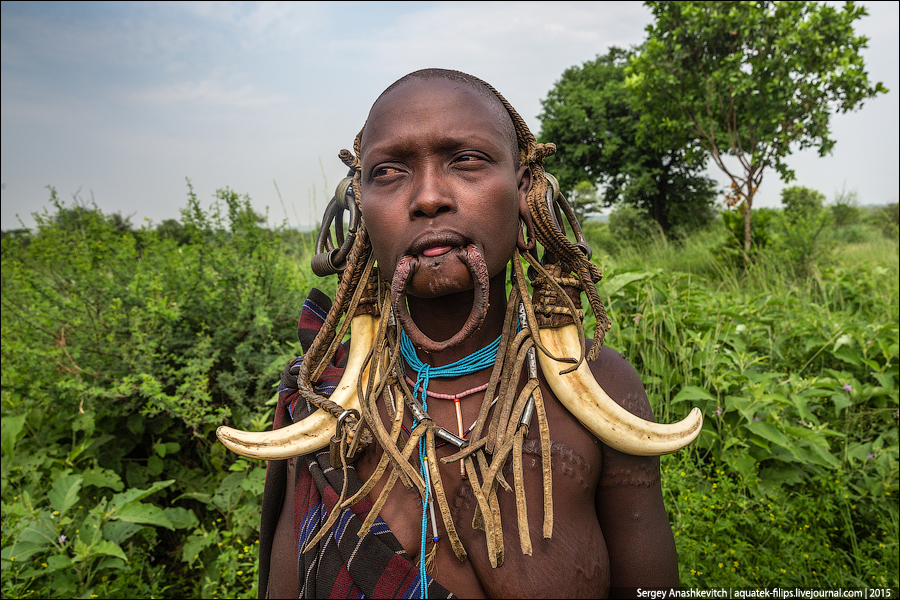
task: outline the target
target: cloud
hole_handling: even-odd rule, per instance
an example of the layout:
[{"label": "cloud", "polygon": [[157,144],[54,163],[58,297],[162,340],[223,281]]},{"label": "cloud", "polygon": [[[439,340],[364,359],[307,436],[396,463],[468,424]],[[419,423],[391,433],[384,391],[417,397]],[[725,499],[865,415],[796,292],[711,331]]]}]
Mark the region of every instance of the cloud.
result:
[{"label": "cloud", "polygon": [[201,26],[214,23],[219,27],[226,24],[229,37],[238,42],[243,49],[249,49],[294,46],[304,37],[314,33],[325,21],[330,10],[327,3],[315,2],[263,2],[255,3],[233,2],[188,2],[181,5],[201,21]]},{"label": "cloud", "polygon": [[150,88],[133,93],[132,98],[137,101],[161,105],[188,104],[189,103],[201,106],[243,109],[261,109],[288,102],[288,98],[283,94],[262,94],[257,87],[249,83],[231,84],[211,78],[197,82],[186,81]]},{"label": "cloud", "polygon": [[643,28],[651,21],[649,10],[637,3],[556,2],[551,5],[544,3],[516,3],[514,10],[505,2],[471,3],[447,2],[399,15],[390,23],[360,31],[357,36],[344,42],[342,50],[350,61],[364,55],[368,80],[378,80],[381,90],[394,80],[409,72],[426,67],[454,68],[481,77],[499,89],[535,128],[534,116],[539,112],[539,97],[547,92],[565,69],[604,53],[611,45],[628,46],[641,40]]}]

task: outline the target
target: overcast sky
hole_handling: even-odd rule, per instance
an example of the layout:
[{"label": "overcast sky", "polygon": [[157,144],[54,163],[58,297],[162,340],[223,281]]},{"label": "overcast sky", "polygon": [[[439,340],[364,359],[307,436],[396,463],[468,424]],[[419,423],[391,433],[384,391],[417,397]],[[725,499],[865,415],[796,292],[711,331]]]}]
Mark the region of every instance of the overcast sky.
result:
[{"label": "overcast sky", "polygon": [[[425,67],[453,68],[474,74],[496,86],[538,134],[540,103],[565,69],[605,53],[611,45],[626,47],[642,42],[651,12],[638,2],[481,2],[191,3],[3,3],[0,97],[2,104],[2,229],[34,225],[31,213],[46,209],[49,184],[67,201],[78,190],[106,212],[130,216],[134,225],[180,217],[190,179],[204,207],[211,204],[214,191],[225,186],[249,195],[258,211],[267,211],[270,224],[306,225],[317,220],[346,169],[336,156],[341,148],[349,148],[375,98],[391,83],[408,72]],[[820,190],[831,199],[840,189],[857,190],[861,204],[898,202],[898,55],[898,2],[863,2],[871,14],[856,23],[857,31],[871,37],[865,56],[871,82],[882,81],[891,91],[867,102],[861,110],[831,119],[837,148],[825,159],[810,151],[791,157],[798,183]],[[765,178],[755,206],[777,206],[782,184],[773,170]]]}]

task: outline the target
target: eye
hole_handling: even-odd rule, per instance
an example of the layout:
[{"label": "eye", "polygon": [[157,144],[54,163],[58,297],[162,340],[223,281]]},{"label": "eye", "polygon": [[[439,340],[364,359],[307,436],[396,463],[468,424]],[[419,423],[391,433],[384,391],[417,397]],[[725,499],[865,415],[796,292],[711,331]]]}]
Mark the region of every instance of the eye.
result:
[{"label": "eye", "polygon": [[387,177],[393,175],[401,173],[400,169],[390,166],[382,166],[375,169],[372,174],[373,178]]},{"label": "eye", "polygon": [[485,157],[479,154],[471,153],[464,153],[454,158],[454,163],[461,163],[467,166],[474,166],[487,160]]}]

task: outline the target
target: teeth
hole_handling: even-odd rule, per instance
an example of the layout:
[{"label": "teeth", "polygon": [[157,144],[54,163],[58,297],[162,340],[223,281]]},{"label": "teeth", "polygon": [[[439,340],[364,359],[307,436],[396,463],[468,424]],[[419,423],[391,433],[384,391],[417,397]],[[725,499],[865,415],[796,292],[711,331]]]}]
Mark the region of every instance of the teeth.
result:
[{"label": "teeth", "polygon": [[[582,361],[575,371],[560,376],[560,372],[572,366],[554,360],[542,352],[538,352],[542,371],[551,389],[567,409],[600,440],[615,449],[628,454],[640,456],[655,456],[675,452],[692,442],[700,434],[703,419],[701,411],[695,407],[685,419],[675,424],[659,424],[644,420],[630,413],[609,397],[597,382],[586,362]],[[552,355],[560,357],[578,356],[580,352],[577,329],[574,323],[557,329],[540,329],[541,342]]]},{"label": "teeth", "polygon": [[[311,453],[327,446],[336,429],[336,420],[329,412],[319,409],[308,417],[288,427],[264,432],[247,432],[223,426],[219,427],[216,433],[221,442],[232,451],[246,457],[270,460],[278,460]],[[347,365],[339,384],[329,399],[346,409],[361,410],[357,391],[357,383],[359,375],[368,353],[375,341],[377,330],[377,321],[371,314],[361,314],[351,320],[351,339]],[[367,378],[368,372],[362,374]]]}]

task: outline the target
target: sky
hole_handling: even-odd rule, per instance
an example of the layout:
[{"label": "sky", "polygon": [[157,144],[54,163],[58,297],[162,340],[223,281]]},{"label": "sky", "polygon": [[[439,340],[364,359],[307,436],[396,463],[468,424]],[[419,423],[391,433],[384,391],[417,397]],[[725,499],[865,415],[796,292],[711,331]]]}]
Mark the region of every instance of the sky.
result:
[{"label": "sky", "polygon": [[[48,186],[53,186],[63,200],[93,201],[104,213],[121,213],[137,227],[179,217],[187,201],[187,178],[205,208],[213,203],[215,190],[227,187],[248,196],[271,225],[308,226],[318,221],[346,169],[337,157],[341,148],[350,148],[374,100],[391,82],[419,68],[440,67],[465,71],[488,81],[510,101],[537,135],[542,100],[566,69],[605,54],[610,46],[629,47],[643,42],[653,17],[639,2],[340,2],[273,3],[189,2],[162,3],[68,2],[28,3],[3,1],[0,10],[0,109],[0,167],[3,230],[34,226],[32,213],[50,210]],[[867,100],[860,111],[831,117],[836,149],[823,159],[814,149],[794,154],[787,163],[796,170],[796,184],[815,188],[831,199],[842,190],[857,192],[860,205],[898,202],[898,139],[900,132],[898,2],[862,2],[871,14],[856,22],[856,31],[871,38],[864,55],[871,82],[884,82],[890,93]],[[778,207],[783,182],[769,170],[753,205]],[[725,177],[712,166],[708,174],[724,184]]]}]

